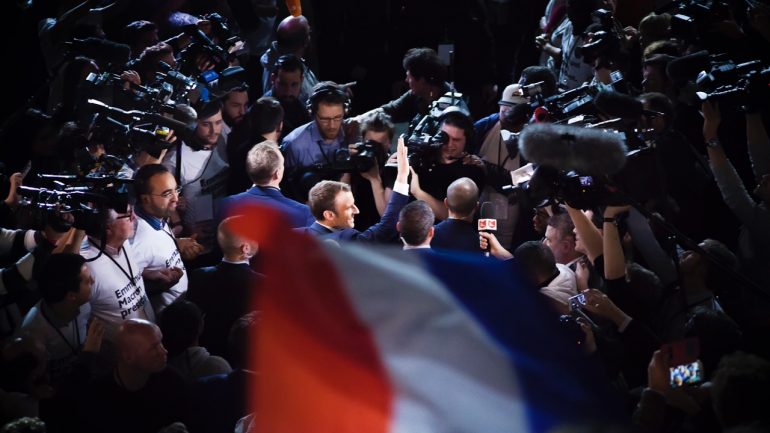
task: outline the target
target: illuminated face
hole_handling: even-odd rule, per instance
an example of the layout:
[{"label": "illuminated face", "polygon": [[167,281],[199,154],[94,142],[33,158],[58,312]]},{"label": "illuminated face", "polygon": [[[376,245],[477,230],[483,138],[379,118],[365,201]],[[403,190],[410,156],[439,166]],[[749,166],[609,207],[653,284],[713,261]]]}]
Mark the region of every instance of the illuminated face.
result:
[{"label": "illuminated face", "polygon": [[116,213],[115,219],[107,225],[107,238],[108,242],[115,241],[122,242],[130,238],[134,235],[136,217],[133,212],[133,210],[130,206],[127,213]]},{"label": "illuminated face", "polygon": [[233,91],[228,94],[223,106],[223,113],[231,125],[234,125],[240,123],[247,111],[248,103],[248,91]]},{"label": "illuminated face", "polygon": [[303,79],[302,70],[292,71],[288,71],[278,70],[278,73],[272,75],[272,84],[273,96],[278,99],[291,100],[295,100],[299,97]]},{"label": "illuminated face", "polygon": [[354,216],[359,213],[359,209],[356,207],[354,198],[352,192],[348,191],[340,191],[335,198],[333,215],[334,213],[334,218],[332,226],[338,228],[354,228]]},{"label": "illuminated face", "polygon": [[165,172],[154,176],[150,178],[148,183],[149,189],[149,193],[141,196],[142,209],[149,214],[157,218],[168,218],[169,214],[175,210],[179,199],[179,195],[175,178],[171,173]]},{"label": "illuminated face", "polygon": [[451,125],[443,124],[440,129],[448,135],[449,139],[447,143],[441,147],[441,158],[443,163],[447,164],[461,158],[463,155],[465,150],[466,140],[465,131],[461,128]]},{"label": "illuminated face", "polygon": [[135,346],[133,350],[131,362],[133,366],[141,371],[148,373],[153,373],[161,371],[166,366],[167,356],[167,351],[163,345],[162,340],[162,334],[159,328],[153,325],[153,327],[142,332],[134,339]]},{"label": "illuminated face", "polygon": [[367,131],[363,137],[364,141],[370,140],[378,143],[381,145],[385,152],[389,151],[391,144],[391,138],[388,131]]},{"label": "illuminated face", "polygon": [[223,121],[222,112],[220,111],[207,118],[199,120],[196,129],[196,135],[205,148],[211,148],[217,145],[217,143],[222,131]]},{"label": "illuminated face", "polygon": [[88,267],[84,264],[81,268],[80,273],[80,280],[79,289],[76,295],[75,299],[78,305],[82,305],[86,303],[89,299],[91,295],[94,282],[94,279]]},{"label": "illuminated face", "polygon": [[333,140],[338,136],[343,123],[344,113],[344,108],[342,104],[331,104],[320,102],[315,115],[316,122],[318,126],[322,136],[326,140]]},{"label": "illuminated face", "polygon": [[571,238],[567,236],[560,239],[558,229],[549,225],[546,228],[545,235],[543,239],[543,243],[550,248],[557,263],[565,264],[571,261],[574,248]]}]

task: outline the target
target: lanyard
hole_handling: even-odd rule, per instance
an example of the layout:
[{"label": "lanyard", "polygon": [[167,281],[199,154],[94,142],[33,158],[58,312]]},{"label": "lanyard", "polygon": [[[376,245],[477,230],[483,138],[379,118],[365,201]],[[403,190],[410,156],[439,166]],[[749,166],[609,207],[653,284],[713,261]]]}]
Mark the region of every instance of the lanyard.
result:
[{"label": "lanyard", "polygon": [[125,257],[128,269],[128,273],[109,253],[104,255],[109,258],[120,270],[128,279],[130,284],[135,287],[138,287],[133,276],[133,272],[129,258],[123,245],[119,251],[122,251]]},{"label": "lanyard", "polygon": [[43,317],[46,321],[57,333],[60,337],[70,349],[73,355],[77,355],[80,342],[79,325],[78,327],[77,316],[74,320],[74,333],[76,345],[74,347],[65,337],[61,331],[51,320],[45,312],[41,303],[40,311]]}]

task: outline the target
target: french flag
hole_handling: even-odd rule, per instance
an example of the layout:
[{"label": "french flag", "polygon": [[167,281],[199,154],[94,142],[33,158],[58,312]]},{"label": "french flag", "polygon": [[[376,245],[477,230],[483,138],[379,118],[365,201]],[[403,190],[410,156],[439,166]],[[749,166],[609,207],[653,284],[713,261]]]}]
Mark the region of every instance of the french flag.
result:
[{"label": "french flag", "polygon": [[261,270],[266,276],[255,300],[261,317],[257,332],[252,337],[252,366],[259,374],[251,389],[257,432],[281,433],[285,432],[386,433],[457,432],[489,433],[542,432],[573,423],[614,421],[620,412],[605,378],[561,332],[557,317],[535,289],[521,282],[509,265],[482,257],[383,250],[349,244],[338,247],[285,228],[278,210],[248,204],[234,213],[246,216],[235,227],[244,236],[260,241]]}]

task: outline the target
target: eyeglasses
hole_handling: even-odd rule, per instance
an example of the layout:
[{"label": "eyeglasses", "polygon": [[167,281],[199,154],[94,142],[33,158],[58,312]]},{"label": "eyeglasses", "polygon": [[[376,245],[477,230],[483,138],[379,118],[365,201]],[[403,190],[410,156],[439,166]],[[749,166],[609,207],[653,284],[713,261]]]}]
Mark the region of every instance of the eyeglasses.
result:
[{"label": "eyeglasses", "polygon": [[320,123],[325,124],[338,123],[342,122],[343,118],[342,114],[339,116],[332,117],[330,118],[326,117],[322,117],[316,116],[317,121]]},{"label": "eyeglasses", "polygon": [[181,187],[177,187],[177,188],[170,190],[164,191],[163,193],[159,194],[149,194],[152,195],[161,197],[165,199],[169,198],[173,195],[179,196],[182,192],[182,188]]}]

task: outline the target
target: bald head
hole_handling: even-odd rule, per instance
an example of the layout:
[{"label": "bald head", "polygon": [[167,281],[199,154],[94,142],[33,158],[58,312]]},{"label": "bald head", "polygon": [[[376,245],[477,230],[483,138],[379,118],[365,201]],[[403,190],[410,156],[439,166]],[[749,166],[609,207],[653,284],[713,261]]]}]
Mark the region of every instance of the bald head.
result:
[{"label": "bald head", "polygon": [[225,219],[221,222],[218,228],[217,239],[219,245],[223,253],[224,258],[231,261],[239,261],[251,259],[257,250],[257,244],[241,237],[236,234],[234,228],[235,224],[240,220],[246,218],[243,216],[234,216]]},{"label": "bald head", "polygon": [[304,16],[301,15],[296,17],[292,16],[288,16],[279,23],[276,32],[276,37],[277,43],[282,52],[287,53],[292,53],[302,57],[302,53],[309,43],[310,29],[308,21]]},{"label": "bald head", "polygon": [[119,328],[116,337],[116,341],[118,352],[118,362],[120,366],[142,373],[149,374],[162,370],[165,366],[167,353],[162,343],[162,334],[158,326],[144,319],[131,318],[123,322]]},{"label": "bald head", "polygon": [[479,194],[478,188],[474,181],[467,177],[463,177],[451,183],[447,190],[447,196],[445,200],[445,204],[449,211],[450,217],[457,218],[472,218],[478,204]]}]

